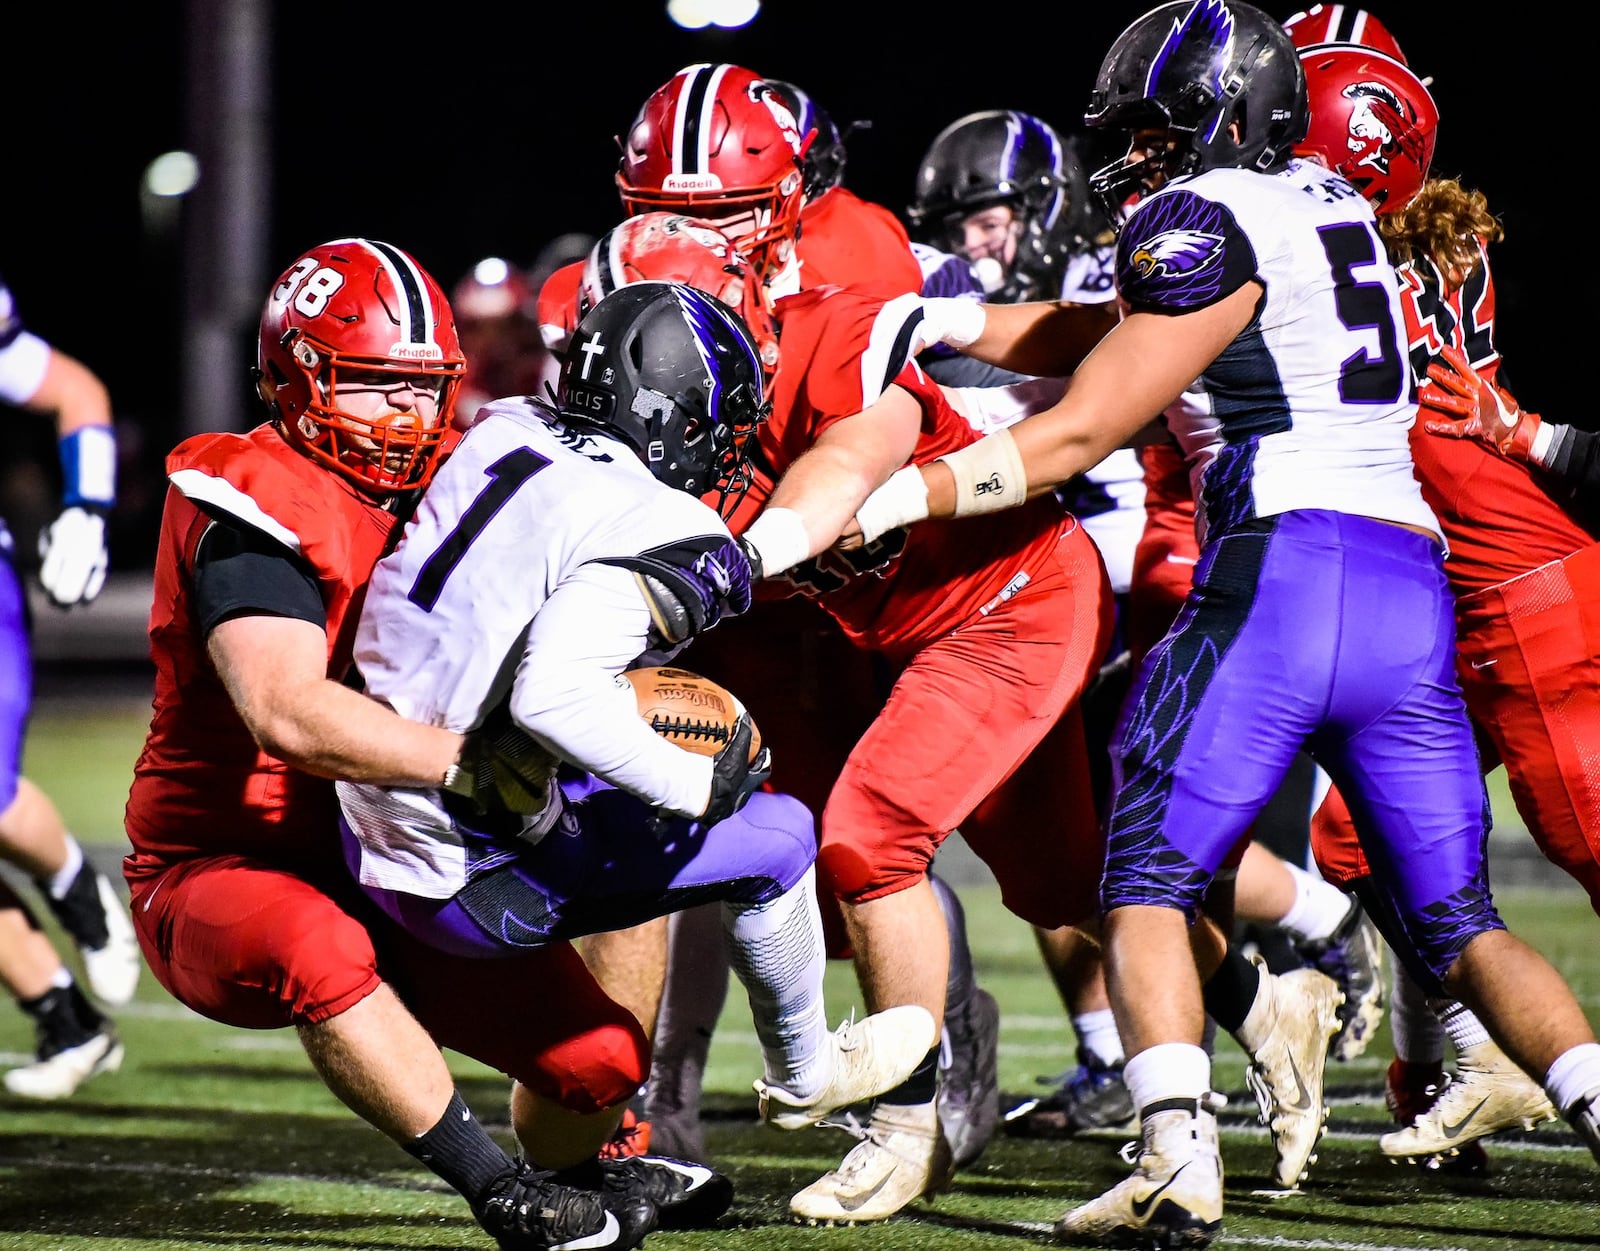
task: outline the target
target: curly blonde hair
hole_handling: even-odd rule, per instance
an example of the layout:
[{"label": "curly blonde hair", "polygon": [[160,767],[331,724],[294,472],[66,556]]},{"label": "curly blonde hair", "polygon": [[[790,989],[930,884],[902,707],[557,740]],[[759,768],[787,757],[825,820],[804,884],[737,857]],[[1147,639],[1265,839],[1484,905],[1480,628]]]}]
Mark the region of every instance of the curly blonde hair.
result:
[{"label": "curly blonde hair", "polygon": [[1422,256],[1432,260],[1452,291],[1460,286],[1479,263],[1479,240],[1485,247],[1505,237],[1502,225],[1489,210],[1483,192],[1467,189],[1454,179],[1430,178],[1404,208],[1378,217],[1378,224],[1392,262],[1398,267]]}]

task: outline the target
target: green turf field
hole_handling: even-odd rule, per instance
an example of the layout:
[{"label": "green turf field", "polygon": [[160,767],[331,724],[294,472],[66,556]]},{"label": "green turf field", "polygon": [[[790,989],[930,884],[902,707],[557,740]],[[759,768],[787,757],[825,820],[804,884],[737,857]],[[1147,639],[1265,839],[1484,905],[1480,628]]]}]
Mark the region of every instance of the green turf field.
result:
[{"label": "green turf field", "polygon": [[[96,1078],[66,1103],[36,1106],[0,1093],[0,1249],[7,1251],[182,1251],[279,1246],[305,1250],[492,1248],[458,1198],[324,1091],[289,1032],[251,1033],[214,1026],[180,1007],[146,977],[136,1002],[117,1014],[128,1052],[121,1073]],[[1380,1078],[1390,1053],[1386,1029],[1363,1059],[1330,1069],[1331,1128],[1305,1194],[1270,1192],[1270,1148],[1242,1079],[1242,1057],[1230,1041],[1218,1043],[1217,1085],[1231,1100],[1222,1118],[1228,1185],[1225,1232],[1214,1246],[1375,1251],[1387,1248],[1560,1251],[1600,1245],[1600,1172],[1564,1125],[1490,1142],[1491,1176],[1457,1182],[1388,1165],[1377,1152],[1375,1136],[1386,1127]],[[837,1248],[994,1249],[1045,1242],[1050,1221],[1127,1174],[1113,1138],[1054,1144],[999,1137],[947,1195],[877,1226],[830,1230],[787,1225],[787,1196],[838,1161],[852,1141],[837,1129],[786,1135],[757,1124],[748,1082],[759,1071],[748,1015],[736,986],[712,1051],[705,1114],[714,1161],[735,1178],[739,1196],[721,1231],[650,1235],[650,1248],[827,1249]],[[145,711],[124,698],[110,715],[81,700],[43,702],[33,722],[27,768],[56,798],[101,863],[114,863],[128,774],[144,730]],[[979,881],[963,887],[980,979],[1002,1004],[1001,1081],[1006,1092],[1032,1093],[1037,1075],[1057,1073],[1071,1062],[1071,1035],[1042,973],[1028,928],[1000,908],[992,885]],[[1507,919],[1556,963],[1578,991],[1591,1018],[1600,1020],[1600,927],[1576,888],[1564,885],[1499,891]],[[504,1140],[506,1081],[470,1061],[455,1065],[467,1100]],[[22,1014],[0,1003],[0,1063],[27,1060],[32,1041]],[[860,1005],[849,967],[834,964],[829,975],[831,1013],[840,1020]]]}]

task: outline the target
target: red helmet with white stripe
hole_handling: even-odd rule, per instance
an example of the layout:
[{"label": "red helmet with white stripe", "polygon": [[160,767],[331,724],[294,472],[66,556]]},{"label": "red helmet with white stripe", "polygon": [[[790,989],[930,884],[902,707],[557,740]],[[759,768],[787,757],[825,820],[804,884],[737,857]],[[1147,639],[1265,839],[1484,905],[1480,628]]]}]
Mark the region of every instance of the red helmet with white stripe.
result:
[{"label": "red helmet with white stripe", "polygon": [[[278,278],[263,308],[259,330],[257,388],[287,439],[309,457],[371,493],[386,494],[421,487],[430,479],[453,418],[456,395],[466,368],[450,306],[442,287],[405,251],[377,240],[352,238],[328,242],[303,254]],[[341,406],[341,387],[347,404],[358,385],[365,396],[361,415]],[[408,391],[407,400],[373,404],[372,392]]]},{"label": "red helmet with white stripe", "polygon": [[1286,19],[1283,24],[1298,50],[1321,44],[1352,44],[1367,47],[1383,53],[1404,64],[1406,59],[1397,41],[1380,20],[1363,8],[1341,4],[1317,4]]},{"label": "red helmet with white stripe", "polygon": [[657,210],[708,219],[733,240],[765,283],[777,275],[792,257],[803,199],[805,151],[813,135],[801,135],[794,117],[779,91],[752,71],[736,65],[704,63],[683,68],[647,99],[620,145],[623,151],[617,181],[624,209],[630,216]]}]

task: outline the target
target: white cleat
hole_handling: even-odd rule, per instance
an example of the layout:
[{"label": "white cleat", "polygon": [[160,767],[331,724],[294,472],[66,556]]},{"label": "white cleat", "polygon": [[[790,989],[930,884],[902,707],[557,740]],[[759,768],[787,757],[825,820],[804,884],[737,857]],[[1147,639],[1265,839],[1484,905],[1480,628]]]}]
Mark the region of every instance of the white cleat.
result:
[{"label": "white cleat", "polygon": [[1557,1120],[1557,1112],[1544,1090],[1512,1062],[1494,1042],[1486,1040],[1465,1049],[1459,1056],[1458,1071],[1447,1079],[1434,1104],[1404,1128],[1382,1135],[1379,1149],[1390,1159],[1425,1163],[1454,1156],[1465,1145],[1494,1133],[1514,1129],[1531,1130],[1541,1123]]},{"label": "white cleat", "polygon": [[789,1207],[793,1220],[809,1224],[852,1224],[885,1220],[919,1197],[932,1197],[947,1188],[956,1168],[947,1141],[940,1128],[935,1104],[899,1105],[877,1103],[864,1130],[855,1130],[862,1139],[845,1157],[839,1166],[793,1196]]},{"label": "white cleat", "polygon": [[1330,1041],[1341,1028],[1338,1011],[1345,997],[1333,980],[1317,970],[1305,968],[1274,976],[1261,966],[1261,992],[1236,1037],[1252,1061],[1245,1076],[1258,1104],[1261,1122],[1269,1128],[1275,1149],[1274,1181],[1284,1189],[1296,1188],[1316,1159],[1316,1147],[1325,1130],[1328,1111],[1323,1092]]},{"label": "white cleat", "polygon": [[4,1075],[4,1086],[14,1095],[37,1100],[57,1100],[69,1097],[86,1081],[101,1073],[115,1072],[123,1062],[124,1050],[114,1031],[108,1026],[88,1041],[41,1057],[33,1064],[7,1071]]},{"label": "white cleat", "polygon": [[1134,1173],[1104,1194],[1064,1214],[1053,1228],[1058,1240],[1080,1244],[1166,1248],[1205,1247],[1221,1228],[1223,1204],[1223,1175],[1215,1110],[1223,1104],[1220,1096],[1209,1095],[1197,1100],[1164,1100],[1143,1109],[1141,1125],[1142,1139]]},{"label": "white cleat", "polygon": [[844,1023],[830,1038],[834,1063],[830,1079],[817,1095],[801,1099],[782,1087],[759,1079],[754,1082],[762,1118],[779,1129],[794,1130],[813,1126],[840,1109],[866,1101],[904,1082],[939,1041],[933,1015],[919,1005],[908,1004],[887,1008],[860,1021]]},{"label": "white cleat", "polygon": [[104,911],[108,941],[99,948],[80,948],[86,976],[92,990],[101,1001],[112,1006],[122,1006],[133,1000],[143,965],[143,958],[128,911],[108,879],[104,875],[96,874],[97,893]]}]

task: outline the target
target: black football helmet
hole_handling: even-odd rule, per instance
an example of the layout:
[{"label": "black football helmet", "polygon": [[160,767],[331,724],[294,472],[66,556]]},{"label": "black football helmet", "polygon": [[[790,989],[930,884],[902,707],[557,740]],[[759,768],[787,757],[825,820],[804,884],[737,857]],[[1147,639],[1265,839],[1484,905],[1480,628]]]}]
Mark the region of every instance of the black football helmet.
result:
[{"label": "black football helmet", "polygon": [[965,256],[963,221],[977,211],[996,205],[1010,206],[1017,225],[1016,255],[1005,274],[1003,285],[990,298],[1003,303],[1058,296],[1064,259],[1093,245],[1098,226],[1084,171],[1074,149],[1051,125],[1034,115],[1012,110],[988,110],[965,115],[946,127],[930,144],[918,168],[914,198],[906,212],[912,235],[928,245]]},{"label": "black football helmet", "polygon": [[715,495],[713,506],[726,518],[751,484],[747,442],[772,408],[763,397],[763,370],[754,340],[737,315],[716,298],[678,282],[640,281],[618,288],[600,300],[579,320],[560,372],[556,400],[563,420],[604,430],[630,446],[658,481],[697,496]]},{"label": "black football helmet", "polygon": [[804,173],[803,198],[808,202],[842,183],[847,155],[843,134],[830,115],[809,93],[789,81],[767,78],[767,85],[777,92],[794,116],[801,137],[816,131],[803,159]]},{"label": "black football helmet", "polygon": [[1309,112],[1304,73],[1291,35],[1277,21],[1244,0],[1173,0],[1148,12],[1125,29],[1103,60],[1084,120],[1090,128],[1128,132],[1157,128],[1168,132],[1168,148],[1140,157],[1126,156],[1093,173],[1089,182],[1115,222],[1129,197],[1144,190],[1153,174],[1169,178],[1217,168],[1278,169],[1307,131]]}]

